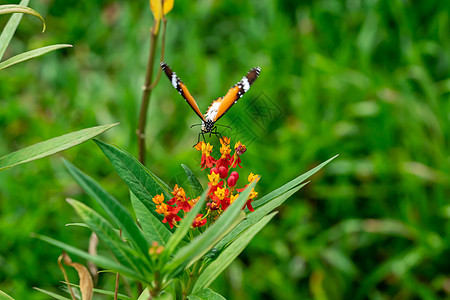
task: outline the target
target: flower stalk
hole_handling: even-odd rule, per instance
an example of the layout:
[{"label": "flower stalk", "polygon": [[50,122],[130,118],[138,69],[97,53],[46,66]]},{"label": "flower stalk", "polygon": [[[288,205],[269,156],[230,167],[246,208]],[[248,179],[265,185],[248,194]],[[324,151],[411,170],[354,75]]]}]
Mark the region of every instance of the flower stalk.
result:
[{"label": "flower stalk", "polygon": [[[159,33],[159,24],[162,19],[163,25],[161,48],[161,56],[160,61],[164,61],[165,43],[165,38],[167,23],[167,19],[164,17],[165,13],[162,9],[158,12],[162,15],[160,16],[155,15],[155,19],[153,27],[149,30],[151,34],[150,39],[150,46],[145,78],[144,84],[142,88],[143,91],[139,116],[138,127],[136,131],[138,143],[138,158],[141,163],[145,165],[146,159],[146,155],[145,146],[146,142],[145,135],[145,128],[147,120],[148,109],[152,92],[157,83],[158,83],[161,76],[161,69],[159,69],[156,79],[152,84],[154,73],[154,66],[156,53],[156,49]],[[164,7],[164,1],[161,1],[161,7]],[[154,15],[155,11],[153,11]]]}]

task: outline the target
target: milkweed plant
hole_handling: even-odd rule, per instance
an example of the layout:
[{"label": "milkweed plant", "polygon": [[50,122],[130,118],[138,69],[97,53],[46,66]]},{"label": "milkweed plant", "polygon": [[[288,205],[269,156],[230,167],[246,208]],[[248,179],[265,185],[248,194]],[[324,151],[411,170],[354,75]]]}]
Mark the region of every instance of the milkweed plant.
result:
[{"label": "milkweed plant", "polygon": [[[181,165],[187,177],[186,186],[170,186],[145,167],[145,128],[147,112],[151,91],[156,85],[161,75],[161,68],[153,81],[156,47],[162,21],[161,56],[163,62],[166,21],[165,15],[173,8],[173,1],[150,0],[150,4],[154,17],[154,24],[151,30],[150,51],[137,133],[138,143],[138,159],[121,148],[96,139],[95,142],[110,162],[129,190],[130,211],[110,194],[92,178],[68,161],[63,161],[68,171],[87,194],[97,202],[108,217],[83,203],[74,199],[66,199],[83,221],[77,225],[89,228],[109,252],[98,254],[62,242],[47,236],[35,235],[39,239],[65,250],[58,260],[71,299],[91,300],[94,294],[114,296],[114,299],[213,299],[223,299],[223,297],[210,289],[210,285],[237,257],[251,241],[254,236],[277,214],[274,210],[300,189],[307,184],[307,179],[331,161],[333,157],[264,196],[259,196],[257,184],[263,177],[254,173],[244,174],[241,170],[247,148],[242,141],[233,141],[227,137],[220,137],[219,157],[212,156],[213,145],[204,141],[198,142],[192,150],[199,153],[197,170],[193,171],[186,165]],[[90,139],[118,124],[111,124],[85,129],[54,138],[15,152],[0,158],[0,171],[22,163],[44,157],[69,148]],[[105,272],[117,274],[114,292],[95,288],[92,273],[82,264],[73,262],[67,253],[84,259]],[[0,6],[0,12],[28,13],[37,16],[43,20],[37,12],[27,8],[28,0],[22,0],[20,4]],[[138,283],[138,293],[125,295],[118,292],[120,277],[126,282],[132,280]],[[16,13],[8,23],[8,30],[0,38],[7,46],[20,20]],[[0,65],[5,67],[65,46],[62,45],[25,55]],[[69,282],[63,264],[76,269],[80,278],[78,286]],[[40,291],[56,299],[69,299],[60,295],[36,288]],[[0,297],[12,298],[0,291]],[[200,180],[193,174],[200,174],[204,179]],[[202,186],[200,181],[207,181],[207,186]]]},{"label": "milkweed plant", "polygon": [[[189,186],[185,187],[177,185],[170,187],[125,150],[98,140],[94,140],[111,163],[118,174],[129,188],[133,213],[129,211],[95,181],[68,161],[64,162],[68,170],[77,182],[91,197],[97,201],[112,221],[110,222],[93,209],[82,203],[73,199],[67,200],[82,219],[83,224],[91,229],[111,252],[113,257],[90,254],[83,250],[45,236],[37,236],[41,239],[61,248],[69,253],[79,256],[107,270],[137,281],[146,287],[139,299],[151,299],[163,296],[167,299],[184,299],[196,296],[202,299],[224,299],[208,288],[221,272],[227,268],[252,239],[276,214],[274,210],[305,185],[307,179],[334,158],[329,160],[260,198],[255,186],[261,177],[253,173],[247,174],[240,173],[240,165],[244,159],[246,147],[238,141],[231,150],[229,138],[221,138],[220,157],[213,157],[211,153],[213,146],[208,143],[200,142],[195,147],[201,154],[199,167],[207,178],[207,187],[203,188],[189,167],[182,165],[188,179]],[[238,181],[243,176],[247,182],[244,186],[238,186]],[[108,294],[106,291],[97,290],[96,292]],[[185,190],[192,191],[190,195]]]}]

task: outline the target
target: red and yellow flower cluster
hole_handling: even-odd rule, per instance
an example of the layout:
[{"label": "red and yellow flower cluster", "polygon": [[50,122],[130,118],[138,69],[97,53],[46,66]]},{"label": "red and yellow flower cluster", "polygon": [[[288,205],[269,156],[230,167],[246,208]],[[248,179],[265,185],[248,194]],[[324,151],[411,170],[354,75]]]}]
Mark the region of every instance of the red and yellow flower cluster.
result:
[{"label": "red and yellow flower cluster", "polygon": [[[202,170],[209,168],[208,181],[209,192],[206,204],[205,214],[198,214],[191,227],[200,227],[205,225],[208,221],[214,222],[227,207],[237,199],[239,195],[247,186],[247,185],[240,189],[236,188],[239,175],[237,171],[230,172],[232,168],[241,167],[241,155],[246,152],[246,147],[238,141],[235,145],[233,155],[231,155],[230,138],[224,137],[220,139],[221,146],[220,150],[221,156],[217,161],[211,154],[213,146],[202,141],[197,144],[195,148],[202,153],[201,160],[201,166]],[[163,223],[168,223],[172,229],[182,218],[177,214],[181,211],[188,212],[200,198],[191,199],[187,197],[183,188],[176,185],[172,192],[173,197],[165,203],[163,194],[154,196],[153,201],[156,205],[156,212],[164,215]],[[254,211],[251,202],[258,194],[253,188],[246,204],[243,208],[247,207],[250,211]],[[252,173],[248,176],[249,183],[259,180],[259,176]]]}]

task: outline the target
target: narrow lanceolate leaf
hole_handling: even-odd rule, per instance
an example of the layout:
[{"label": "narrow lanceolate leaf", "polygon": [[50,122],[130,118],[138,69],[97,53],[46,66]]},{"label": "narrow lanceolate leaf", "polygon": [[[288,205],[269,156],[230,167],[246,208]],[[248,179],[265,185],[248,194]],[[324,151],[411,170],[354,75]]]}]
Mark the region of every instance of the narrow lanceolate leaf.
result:
[{"label": "narrow lanceolate leaf", "polygon": [[40,48],[22,53],[18,55],[12,57],[0,63],[0,70],[4,69],[18,63],[37,57],[52,51],[57,50],[63,48],[72,47],[72,45],[68,44],[55,44],[57,45],[53,45]]},{"label": "narrow lanceolate leaf", "polygon": [[260,200],[252,202],[252,206],[256,209],[257,207],[261,206],[269,201],[274,198],[295,187],[299,185],[311,176],[317,172],[334,159],[339,155],[335,155],[335,156],[322,163],[309,171],[301,175],[287,183],[281,187],[271,192],[260,199]]},{"label": "narrow lanceolate leaf", "polygon": [[[98,294],[107,296],[114,297],[115,293],[114,291],[105,290],[99,289],[94,288],[93,290],[94,294]],[[128,296],[120,293],[118,293],[117,296],[118,299],[127,300],[133,300],[135,299]],[[79,288],[79,286],[75,284],[71,283],[67,283],[71,286]],[[82,300],[84,300],[83,298]]]},{"label": "narrow lanceolate leaf", "polygon": [[96,136],[117,125],[117,124],[112,124],[93,127],[74,132],[57,137],[51,139],[28,147],[9,154],[0,158],[0,171],[24,163],[48,156],[73,147],[86,141]]},{"label": "narrow lanceolate leaf", "polygon": [[42,32],[44,32],[46,27],[45,22],[43,18],[39,13],[32,9],[26,6],[16,5],[8,4],[10,5],[0,5],[0,15],[2,14],[21,13],[25,14],[32,15],[40,19],[43,23],[43,28]]},{"label": "narrow lanceolate leaf", "polygon": [[5,300],[14,300],[14,298],[13,298],[4,292],[0,290],[0,299]]},{"label": "narrow lanceolate leaf", "polygon": [[71,174],[78,183],[92,198],[96,200],[105,211],[130,240],[130,241],[141,254],[150,261],[148,253],[149,246],[142,232],[136,224],[131,216],[124,206],[120,204],[117,200],[103,189],[100,185],[69,162],[64,160],[65,165]]},{"label": "narrow lanceolate leaf", "polygon": [[172,234],[169,229],[166,228],[161,221],[154,216],[140,200],[130,191],[130,196],[133,208],[135,212],[138,221],[143,231],[147,241],[151,242],[156,241],[160,245],[165,246],[167,242],[170,238]]},{"label": "narrow lanceolate leaf", "polygon": [[219,274],[229,266],[233,261],[244,249],[250,242],[253,238],[273,217],[277,212],[273,212],[273,213],[264,217],[259,222],[255,224],[250,227],[244,232],[221,253],[218,258],[211,263],[201,274],[198,279],[193,289],[194,293],[209,286]]},{"label": "narrow lanceolate leaf", "polygon": [[91,208],[80,202],[72,199],[67,199],[67,202],[75,209],[78,214],[86,223],[90,229],[94,231],[102,242],[112,251],[118,262],[125,266],[133,269],[142,274],[143,272],[141,264],[137,257],[136,253],[121,239],[117,232],[107,220],[106,220]]},{"label": "narrow lanceolate leaf", "polygon": [[124,150],[114,146],[105,143],[98,140],[94,140],[110,161],[118,174],[124,181],[133,193],[147,208],[157,219],[162,220],[161,215],[155,213],[156,205],[151,199],[157,194],[163,193],[166,199],[171,198],[169,188],[162,180],[152,173],[135,158]]},{"label": "narrow lanceolate leaf", "polygon": [[210,289],[201,289],[203,290],[199,290],[194,293],[187,296],[188,300],[225,300],[225,298],[219,294],[215,292]]},{"label": "narrow lanceolate leaf", "polygon": [[240,217],[240,213],[242,212],[242,208],[250,195],[252,189],[256,184],[256,180],[247,187],[219,218],[216,222],[211,225],[205,232],[198,236],[188,244],[179,250],[174,257],[163,269],[164,272],[171,273],[182,265],[187,267],[199,259],[211,249],[225,233],[230,231],[233,227],[237,225],[236,219]]},{"label": "narrow lanceolate leaf", "polygon": [[[23,15],[22,13],[14,13],[10,18],[3,30],[0,36],[0,60],[2,59],[7,48],[10,42]],[[18,4],[22,6],[27,6],[29,2],[29,0],[23,0]]]},{"label": "narrow lanceolate leaf", "polygon": [[52,292],[35,287],[33,287],[34,289],[51,297],[54,299],[63,300],[72,300],[69,298],[67,298]]},{"label": "narrow lanceolate leaf", "polygon": [[150,297],[150,293],[147,287],[141,294],[138,298],[137,300],[148,300]]},{"label": "narrow lanceolate leaf", "polygon": [[92,255],[80,249],[46,236],[35,234],[33,236],[38,238],[46,242],[62,249],[68,252],[85,259],[91,261],[101,267],[121,274],[141,281],[146,284],[151,284],[151,281],[143,277],[138,274],[133,270],[117,263],[113,259],[98,255]]},{"label": "narrow lanceolate leaf", "polygon": [[199,195],[201,195],[203,191],[203,189],[200,183],[197,178],[194,174],[190,169],[190,168],[183,164],[180,166],[182,166],[186,174],[191,187],[192,195],[190,196],[194,198],[197,197]]},{"label": "narrow lanceolate leaf", "polygon": [[219,241],[215,247],[216,249],[220,250],[228,244],[235,239],[244,231],[249,227],[258,222],[265,216],[271,212],[282,204],[300,189],[308,183],[305,183],[292,189],[287,191],[279,196],[266,203],[265,205],[261,206],[247,216],[247,218],[241,222],[227,234],[224,238]]},{"label": "narrow lanceolate leaf", "polygon": [[[93,286],[94,286],[91,274],[90,274],[88,269],[83,265],[79,263],[73,263],[70,257],[67,253],[63,253],[62,256],[62,261],[68,266],[72,267],[77,271],[79,278],[79,286],[83,300],[90,300],[92,299],[93,291]],[[68,287],[69,287],[70,290],[70,284]]]}]

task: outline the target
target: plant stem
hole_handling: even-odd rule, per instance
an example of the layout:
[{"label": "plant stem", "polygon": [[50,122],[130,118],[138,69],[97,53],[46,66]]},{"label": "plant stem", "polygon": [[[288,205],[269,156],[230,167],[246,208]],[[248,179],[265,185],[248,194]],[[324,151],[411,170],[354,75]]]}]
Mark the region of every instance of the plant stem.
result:
[{"label": "plant stem", "polygon": [[114,300],[117,300],[118,298],[119,281],[119,273],[117,273],[116,276],[115,289],[114,296]]},{"label": "plant stem", "polygon": [[189,273],[189,280],[187,285],[183,292],[183,299],[187,299],[187,296],[191,294],[193,287],[197,280],[199,275],[199,272],[200,268],[202,265],[201,261],[197,261],[194,265],[191,273]]},{"label": "plant stem", "polygon": [[160,277],[159,271],[156,271],[155,274],[154,282],[153,286],[150,290],[150,298],[148,299],[152,299],[158,296],[161,290],[161,286]]},{"label": "plant stem", "polygon": [[152,90],[151,85],[153,78],[153,69],[155,57],[158,32],[155,32],[155,25],[151,30],[151,35],[150,44],[149,55],[144,85],[139,118],[138,128],[136,132],[138,140],[138,157],[140,162],[145,165],[146,156],[145,141],[145,127],[147,119],[147,113],[151,94]]}]

